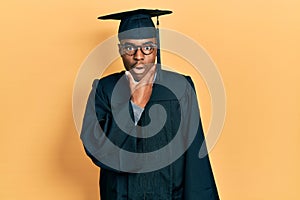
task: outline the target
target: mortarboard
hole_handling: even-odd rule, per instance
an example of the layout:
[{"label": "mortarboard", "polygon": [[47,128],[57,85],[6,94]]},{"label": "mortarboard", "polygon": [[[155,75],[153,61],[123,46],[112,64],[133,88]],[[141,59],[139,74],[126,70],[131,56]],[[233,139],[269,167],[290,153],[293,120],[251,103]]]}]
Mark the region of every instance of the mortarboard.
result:
[{"label": "mortarboard", "polygon": [[[157,51],[157,64],[161,64],[160,54],[159,27],[159,21],[158,17],[162,15],[171,14],[173,11],[166,10],[162,10],[154,9],[156,10],[146,9],[138,9],[136,10],[116,13],[98,17],[98,19],[106,20],[108,19],[117,20],[121,20],[118,31],[119,40],[126,39],[138,39],[151,38],[156,37],[157,39],[158,50]],[[153,17],[157,17],[157,25],[156,30],[152,18]]]}]

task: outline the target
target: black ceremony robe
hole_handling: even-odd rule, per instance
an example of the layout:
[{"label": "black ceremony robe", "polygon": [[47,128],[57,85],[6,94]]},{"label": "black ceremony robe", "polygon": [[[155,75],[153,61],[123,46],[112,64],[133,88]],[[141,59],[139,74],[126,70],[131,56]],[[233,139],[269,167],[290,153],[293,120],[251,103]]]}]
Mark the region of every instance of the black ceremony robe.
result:
[{"label": "black ceremony robe", "polygon": [[[103,140],[99,142],[104,134],[115,145],[120,148],[130,152],[143,153],[151,152],[161,148],[170,143],[175,136],[179,128],[179,124],[184,123],[182,131],[188,133],[192,125],[190,124],[189,113],[195,112],[199,115],[198,104],[196,109],[189,108],[188,104],[192,101],[197,103],[196,97],[191,97],[186,90],[188,83],[194,91],[194,86],[190,77],[158,69],[151,97],[144,110],[137,126],[131,125],[134,118],[131,105],[129,99],[130,95],[127,81],[123,72],[110,75],[99,80],[94,81],[87,105],[82,128],[81,137],[87,154],[97,166],[101,167],[100,176],[100,190],[101,200],[212,200],[217,200],[219,198],[208,156],[200,159],[198,155],[201,146],[204,140],[204,136],[200,117],[197,123],[198,127],[196,135],[188,149],[178,158],[173,162],[168,165],[154,171],[139,173],[139,169],[136,169],[136,173],[129,173],[122,170],[123,163],[127,161],[120,155],[116,162],[120,163],[118,168],[112,167],[102,162],[101,156],[107,156],[109,159],[109,154],[115,152],[107,152],[102,149],[107,140]],[[139,138],[126,134],[127,131],[134,131],[139,132],[141,127],[151,124],[149,110],[154,104],[159,104],[165,109],[167,116],[164,126],[158,133],[148,138]],[[117,91],[116,106],[120,111],[124,109],[129,111],[129,117],[122,119],[125,125],[128,124],[129,128],[125,130],[119,128],[112,114],[112,94],[117,83],[121,84],[121,89]],[[165,80],[175,85],[176,88],[180,88],[179,95],[176,95],[166,87],[158,83]],[[191,110],[186,110],[184,117],[181,116],[183,107]],[[160,117],[154,113],[154,117]],[[99,126],[103,132],[99,131]]]}]

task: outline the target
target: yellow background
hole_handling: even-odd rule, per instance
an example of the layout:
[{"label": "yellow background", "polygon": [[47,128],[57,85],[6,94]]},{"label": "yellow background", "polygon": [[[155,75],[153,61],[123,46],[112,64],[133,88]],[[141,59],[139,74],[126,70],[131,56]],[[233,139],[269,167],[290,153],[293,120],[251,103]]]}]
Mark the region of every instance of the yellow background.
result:
[{"label": "yellow background", "polygon": [[[300,60],[300,2],[296,0],[237,1],[159,0],[146,1],[122,0],[103,1],[98,0],[84,1],[33,0],[21,1],[12,0],[1,2],[0,13],[0,26],[1,64],[0,73],[1,109],[0,128],[1,137],[0,150],[1,154],[0,169],[0,200],[54,200],[97,200],[99,195],[98,182],[99,171],[85,155],[72,116],[72,91],[76,75],[82,63],[92,49],[110,36],[116,33],[118,22],[101,22],[95,19],[98,15],[137,8],[155,8],[170,9],[174,11],[172,15],[161,18],[161,27],[176,30],[192,38],[205,48],[218,67],[223,79],[227,95],[227,114],[224,128],[221,137],[210,155],[220,196],[224,200],[271,200],[300,199],[300,156]],[[206,90],[197,89],[199,96],[205,129],[209,121],[211,107]],[[173,64],[171,55],[166,54],[163,58],[169,64]]]}]

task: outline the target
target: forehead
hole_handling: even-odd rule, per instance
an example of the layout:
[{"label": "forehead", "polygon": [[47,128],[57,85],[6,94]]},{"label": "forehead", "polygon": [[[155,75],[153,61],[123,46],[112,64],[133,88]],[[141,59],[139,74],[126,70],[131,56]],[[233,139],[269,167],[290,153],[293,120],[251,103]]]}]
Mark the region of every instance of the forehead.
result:
[{"label": "forehead", "polygon": [[119,42],[122,44],[129,43],[137,45],[140,45],[151,42],[154,43],[156,42],[156,38],[148,38],[146,39],[124,39]]}]

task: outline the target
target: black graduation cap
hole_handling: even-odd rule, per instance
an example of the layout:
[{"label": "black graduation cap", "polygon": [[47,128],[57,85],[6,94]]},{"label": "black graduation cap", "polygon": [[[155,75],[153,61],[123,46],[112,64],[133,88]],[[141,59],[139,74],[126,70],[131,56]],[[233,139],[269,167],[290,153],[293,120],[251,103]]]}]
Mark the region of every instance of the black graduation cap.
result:
[{"label": "black graduation cap", "polygon": [[[117,20],[121,20],[119,27],[118,34],[119,40],[126,39],[140,39],[151,38],[156,37],[158,45],[157,60],[157,64],[161,64],[160,54],[159,35],[159,21],[158,17],[162,15],[170,14],[173,12],[168,10],[163,10],[153,9],[155,10],[147,9],[138,9],[136,10],[128,11],[116,13],[98,17],[98,19],[106,20],[108,19]],[[156,30],[152,18],[153,17],[157,17],[157,25]]]}]

